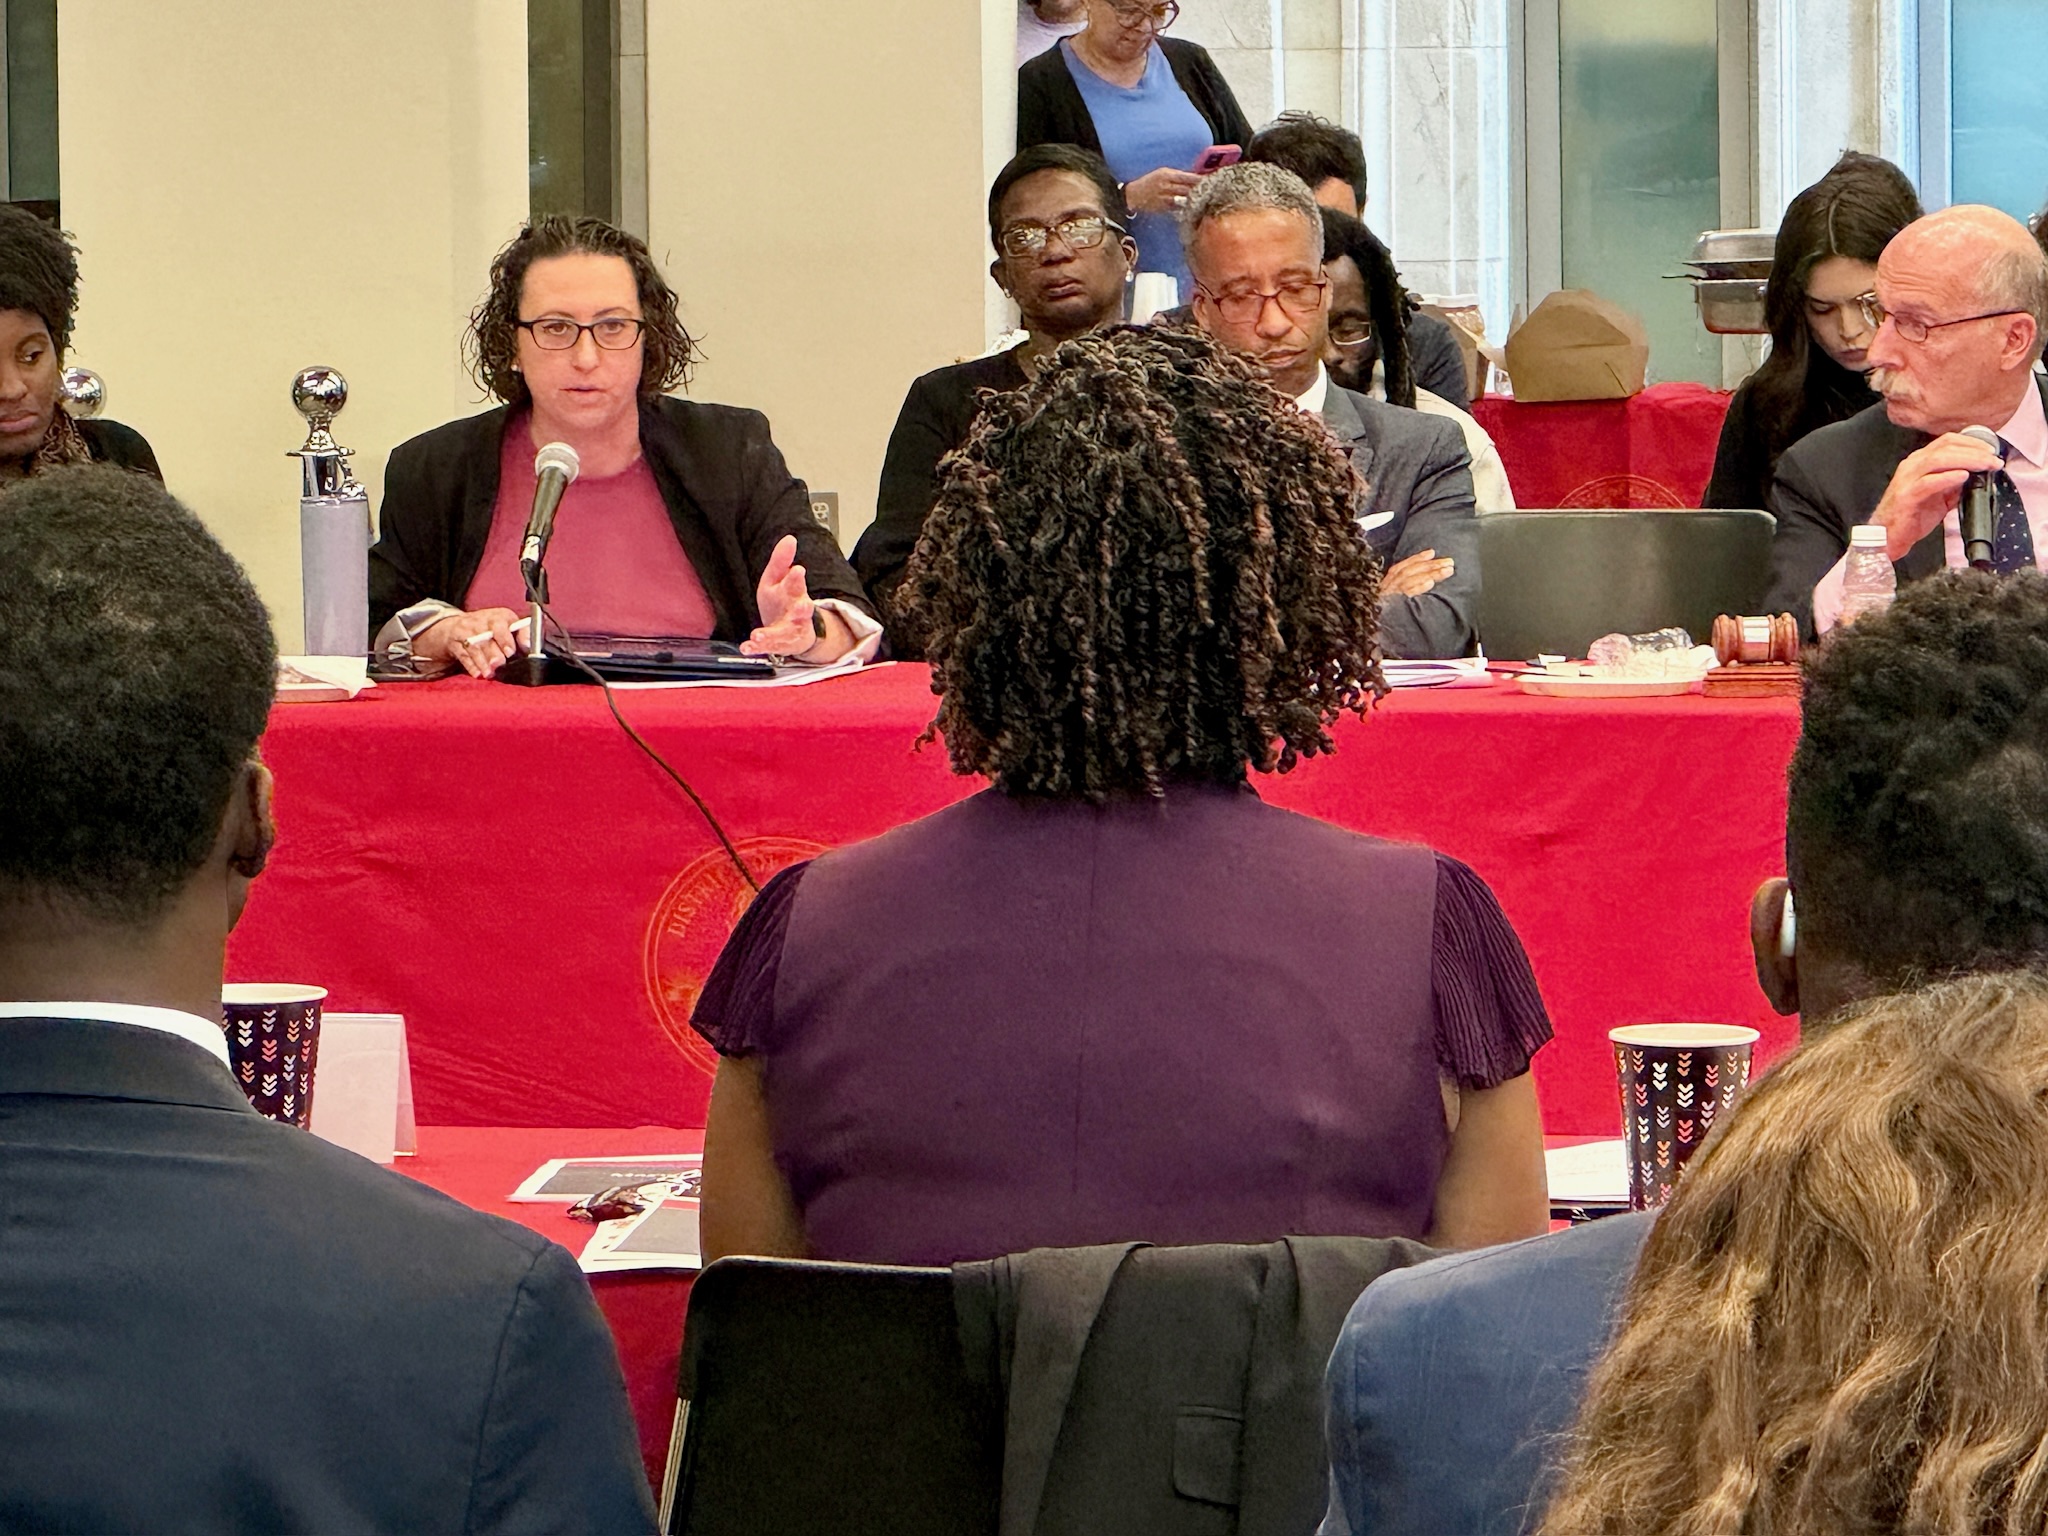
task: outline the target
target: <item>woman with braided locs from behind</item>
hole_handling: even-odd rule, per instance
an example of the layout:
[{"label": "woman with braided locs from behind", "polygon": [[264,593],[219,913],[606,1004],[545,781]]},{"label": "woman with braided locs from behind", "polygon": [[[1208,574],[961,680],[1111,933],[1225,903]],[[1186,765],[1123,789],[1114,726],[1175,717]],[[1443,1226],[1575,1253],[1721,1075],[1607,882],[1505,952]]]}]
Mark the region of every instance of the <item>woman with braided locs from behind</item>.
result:
[{"label": "woman with braided locs from behind", "polygon": [[747,911],[705,989],[693,1022],[721,1055],[707,1130],[703,1231],[706,1250],[924,1264],[1102,1242],[1258,1242],[1293,1234],[1400,1236],[1471,1245],[1542,1231],[1547,1213],[1530,1058],[1551,1031],[1521,947],[1482,881],[1431,850],[1370,839],[1264,804],[1247,779],[1332,749],[1339,715],[1364,714],[1379,691],[1375,566],[1351,519],[1353,472],[1318,424],[1203,335],[1121,327],[1064,343],[1025,389],[988,398],[965,446],[942,462],[938,493],[900,594],[931,659],[937,721],[954,768],[993,785],[937,814],[779,875]]},{"label": "woman with braided locs from behind", "polygon": [[68,236],[22,207],[0,204],[0,484],[64,465],[107,462],[162,478],[152,449],[139,433],[116,422],[101,420],[74,421],[59,404],[61,375],[77,309],[79,278],[76,251]]},{"label": "woman with braided locs from behind", "polygon": [[2048,1530],[2048,986],[2035,971],[1980,974],[1860,1004],[1772,1068],[1696,1158],[1651,1233],[1624,1302],[1618,1334],[1592,1377],[1562,1482],[1539,1536],[1979,1536]]}]

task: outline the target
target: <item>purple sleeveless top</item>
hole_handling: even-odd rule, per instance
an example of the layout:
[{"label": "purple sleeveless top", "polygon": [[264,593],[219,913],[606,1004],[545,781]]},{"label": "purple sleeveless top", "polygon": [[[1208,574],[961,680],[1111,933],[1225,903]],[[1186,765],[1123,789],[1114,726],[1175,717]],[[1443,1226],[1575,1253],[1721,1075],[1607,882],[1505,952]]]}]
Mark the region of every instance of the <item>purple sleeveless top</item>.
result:
[{"label": "purple sleeveless top", "polygon": [[1138,797],[1106,805],[1012,798],[994,790],[779,875],[744,916],[701,997],[693,1023],[721,1054],[760,1057],[776,1156],[818,1257],[896,1263],[942,1263],[1046,1247],[1142,1239],[1160,1243],[1253,1242],[1300,1234],[1423,1235],[1448,1144],[1440,1077],[1486,1086],[1519,1074],[1551,1032],[1524,955],[1483,882],[1425,848],[1374,840],[1264,804],[1250,789],[1178,784],[1160,802]]}]

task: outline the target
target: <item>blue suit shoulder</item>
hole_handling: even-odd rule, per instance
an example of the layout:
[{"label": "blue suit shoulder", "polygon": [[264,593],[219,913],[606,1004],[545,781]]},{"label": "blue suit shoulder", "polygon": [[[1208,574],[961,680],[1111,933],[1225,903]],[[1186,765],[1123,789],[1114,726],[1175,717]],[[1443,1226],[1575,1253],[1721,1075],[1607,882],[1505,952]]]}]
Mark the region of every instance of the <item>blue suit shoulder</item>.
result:
[{"label": "blue suit shoulder", "polygon": [[1607,1341],[1620,1298],[1653,1219],[1646,1214],[1612,1218],[1504,1247],[1450,1256],[1381,1278],[1361,1293],[1340,1334],[1327,1377],[1332,1502],[1324,1536],[1456,1531],[1462,1536],[1516,1536],[1538,1524],[1561,1441],[1576,1416],[1585,1377]]}]

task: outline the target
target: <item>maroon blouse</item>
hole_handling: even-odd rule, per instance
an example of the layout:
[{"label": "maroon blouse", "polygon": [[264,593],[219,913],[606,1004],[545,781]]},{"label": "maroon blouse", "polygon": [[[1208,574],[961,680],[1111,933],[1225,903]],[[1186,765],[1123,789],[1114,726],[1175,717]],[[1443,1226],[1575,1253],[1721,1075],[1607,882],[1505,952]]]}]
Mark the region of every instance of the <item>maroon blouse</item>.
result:
[{"label": "maroon blouse", "polygon": [[1423,1235],[1448,1146],[1439,1078],[1487,1088],[1520,1074],[1552,1032],[1524,952],[1487,886],[1467,867],[1423,848],[1371,839],[1264,804],[1251,789],[1177,784],[1161,801],[1047,802],[987,791],[915,823],[782,872],[748,909],[707,983],[692,1023],[722,1055],[760,1057],[775,1154],[819,1257],[925,1264],[1101,1241],[1252,1242],[1299,1234]]}]

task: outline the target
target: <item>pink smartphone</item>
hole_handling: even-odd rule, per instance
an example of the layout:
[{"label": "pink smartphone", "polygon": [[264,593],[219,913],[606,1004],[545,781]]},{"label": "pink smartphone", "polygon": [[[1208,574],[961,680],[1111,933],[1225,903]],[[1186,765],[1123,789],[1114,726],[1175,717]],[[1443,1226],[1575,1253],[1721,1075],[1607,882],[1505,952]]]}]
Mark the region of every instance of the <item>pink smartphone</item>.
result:
[{"label": "pink smartphone", "polygon": [[1205,175],[1237,162],[1242,158],[1242,148],[1233,144],[1219,144],[1211,146],[1203,152],[1193,166],[1194,174]]}]

